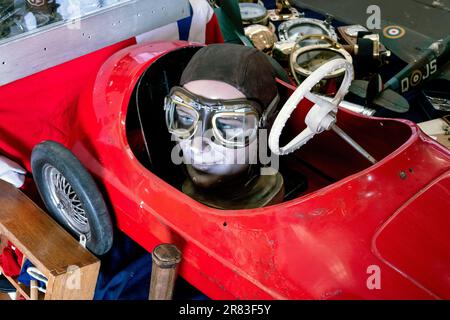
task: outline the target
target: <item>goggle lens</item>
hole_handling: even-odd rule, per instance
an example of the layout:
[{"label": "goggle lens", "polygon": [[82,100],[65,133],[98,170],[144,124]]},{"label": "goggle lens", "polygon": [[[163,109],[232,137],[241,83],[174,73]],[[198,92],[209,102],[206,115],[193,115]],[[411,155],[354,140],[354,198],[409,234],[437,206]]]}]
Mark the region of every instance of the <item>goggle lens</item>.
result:
[{"label": "goggle lens", "polygon": [[252,113],[243,113],[236,112],[232,113],[220,113],[213,117],[214,126],[213,125],[215,133],[222,142],[232,145],[243,146],[249,143],[256,135],[258,127],[258,118],[256,114]]},{"label": "goggle lens", "polygon": [[181,138],[188,138],[194,133],[196,125],[199,119],[199,114],[195,109],[185,105],[177,103],[177,102],[170,98],[168,98],[166,102],[166,118],[167,124],[169,131],[175,134]]}]

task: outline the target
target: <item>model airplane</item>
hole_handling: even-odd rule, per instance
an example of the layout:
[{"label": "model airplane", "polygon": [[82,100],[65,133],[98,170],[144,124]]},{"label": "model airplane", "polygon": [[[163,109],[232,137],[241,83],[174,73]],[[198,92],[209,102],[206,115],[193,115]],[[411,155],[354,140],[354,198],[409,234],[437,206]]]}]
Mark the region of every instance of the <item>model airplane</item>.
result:
[{"label": "model airplane", "polygon": [[[435,41],[428,48],[424,50],[423,54],[405,67],[383,85],[381,90],[377,92],[373,100],[374,104],[383,106],[391,110],[398,112],[406,112],[408,109],[407,101],[401,96],[395,94],[395,92],[402,94],[419,88],[427,81],[433,79],[441,78],[450,82],[450,66],[449,62],[450,54],[450,37],[447,38]],[[367,81],[361,80],[355,80],[352,85],[351,92],[366,99],[369,85]]]},{"label": "model airplane", "polygon": [[415,63],[411,63],[401,70],[397,75],[392,78],[385,84],[384,89],[389,88],[404,93],[416,87],[428,79],[432,79],[436,76],[441,76],[445,71],[449,73],[450,69],[446,70],[439,69],[439,67],[444,67],[443,64],[449,61],[450,55],[450,37],[434,42],[427,48],[422,56]]},{"label": "model airplane", "polygon": [[[434,100],[432,96],[439,100],[444,108],[448,102],[450,87],[450,27],[444,21],[448,20],[450,14],[448,8],[440,0],[429,4],[406,0],[394,2],[383,2],[379,4],[381,15],[380,28],[372,30],[379,34],[381,42],[395,55],[408,64],[383,85],[377,81],[370,82],[357,80],[352,84],[351,92],[365,99],[369,102],[397,112],[406,112],[410,106],[402,95],[412,90],[425,89],[430,101]],[[357,3],[345,1],[341,1],[339,6],[334,6],[331,2],[323,0],[293,0],[293,4],[299,8],[308,9],[325,14],[333,15],[337,20],[350,24],[358,24],[365,25],[368,19],[367,8],[371,5],[371,1],[362,0]],[[423,22],[419,23],[413,19],[420,10]],[[428,90],[430,85],[429,80],[433,80],[433,90]],[[399,10],[403,11],[403,15],[398,15]],[[434,80],[438,81],[440,85],[436,86]]]}]

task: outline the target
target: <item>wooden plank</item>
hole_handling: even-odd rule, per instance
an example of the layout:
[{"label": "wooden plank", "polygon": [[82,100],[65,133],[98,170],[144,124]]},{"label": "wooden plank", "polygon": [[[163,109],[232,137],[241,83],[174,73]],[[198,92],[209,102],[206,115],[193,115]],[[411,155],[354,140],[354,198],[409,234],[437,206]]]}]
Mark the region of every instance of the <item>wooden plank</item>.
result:
[{"label": "wooden plank", "polygon": [[0,232],[10,240],[47,278],[65,273],[70,266],[74,266],[83,267],[87,265],[98,263],[98,259],[85,249],[56,222],[19,190],[7,183],[0,180]]},{"label": "wooden plank", "polygon": [[6,293],[0,293],[0,301],[7,300],[11,300],[8,294]]},{"label": "wooden plank", "polygon": [[81,268],[72,270],[66,273],[50,278],[47,287],[46,300],[93,300],[99,270],[100,266],[100,262]]},{"label": "wooden plank", "polygon": [[[10,277],[4,274],[4,273],[1,267],[0,266],[0,270],[5,278],[13,285],[20,295],[21,295],[26,298],[25,299],[29,300],[31,297],[30,292],[30,288],[27,286],[17,281],[17,277]],[[38,291],[38,295],[37,300],[44,300],[44,295],[42,292]]]},{"label": "wooden plank", "polygon": [[38,300],[38,292],[39,292],[37,288],[38,283],[37,280],[31,280],[30,283],[30,300]]},{"label": "wooden plank", "polygon": [[3,250],[7,245],[8,240],[7,239],[4,235],[1,234],[1,230],[0,232],[0,253],[4,251]]}]

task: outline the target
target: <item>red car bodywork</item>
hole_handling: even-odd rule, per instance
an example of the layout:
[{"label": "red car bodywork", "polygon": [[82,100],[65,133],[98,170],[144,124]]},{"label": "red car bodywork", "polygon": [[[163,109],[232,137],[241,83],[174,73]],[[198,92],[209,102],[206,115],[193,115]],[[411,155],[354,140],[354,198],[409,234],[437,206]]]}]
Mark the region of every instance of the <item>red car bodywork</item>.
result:
[{"label": "red car bodywork", "polygon": [[[277,205],[251,210],[221,211],[202,205],[168,184],[139,163],[127,141],[126,126],[127,108],[137,82],[150,65],[167,52],[189,46],[187,42],[167,42],[129,46],[115,53],[98,69],[107,54],[98,53],[98,62],[93,64],[83,86],[87,89],[80,95],[80,77],[73,77],[77,87],[76,102],[54,104],[41,110],[33,107],[33,100],[44,101],[46,96],[28,96],[28,106],[6,103],[22,99],[9,93],[0,105],[0,150],[29,167],[29,159],[32,147],[43,140],[53,140],[62,143],[76,155],[101,185],[105,198],[111,204],[113,217],[120,229],[149,251],[162,242],[175,243],[184,254],[179,274],[212,299],[418,299],[450,298],[450,152],[427,136],[414,124],[405,120],[367,118],[341,109],[338,115],[338,124],[381,161],[370,167],[342,141],[330,131],[316,137],[296,154],[298,158],[311,163],[338,182],[330,184],[323,182],[311,172],[307,174],[311,182],[307,193],[300,197]],[[311,104],[302,103],[290,122],[294,131],[302,129],[304,116]],[[85,66],[81,59],[59,67],[78,75]],[[380,272],[380,288],[370,287],[374,269]],[[298,171],[308,170],[298,163]],[[25,121],[27,129],[19,130]]]}]

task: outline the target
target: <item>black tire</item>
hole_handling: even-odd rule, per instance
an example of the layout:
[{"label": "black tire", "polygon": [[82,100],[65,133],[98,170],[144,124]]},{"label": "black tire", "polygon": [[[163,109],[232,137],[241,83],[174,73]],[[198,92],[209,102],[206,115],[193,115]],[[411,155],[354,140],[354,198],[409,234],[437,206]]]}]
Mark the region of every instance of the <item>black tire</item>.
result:
[{"label": "black tire", "polygon": [[113,240],[113,226],[107,207],[99,190],[93,179],[78,159],[67,149],[61,144],[51,141],[46,141],[34,147],[31,158],[31,165],[33,176],[40,194],[51,216],[78,240],[83,233],[86,237],[86,247],[96,255],[103,255],[111,248]]}]

